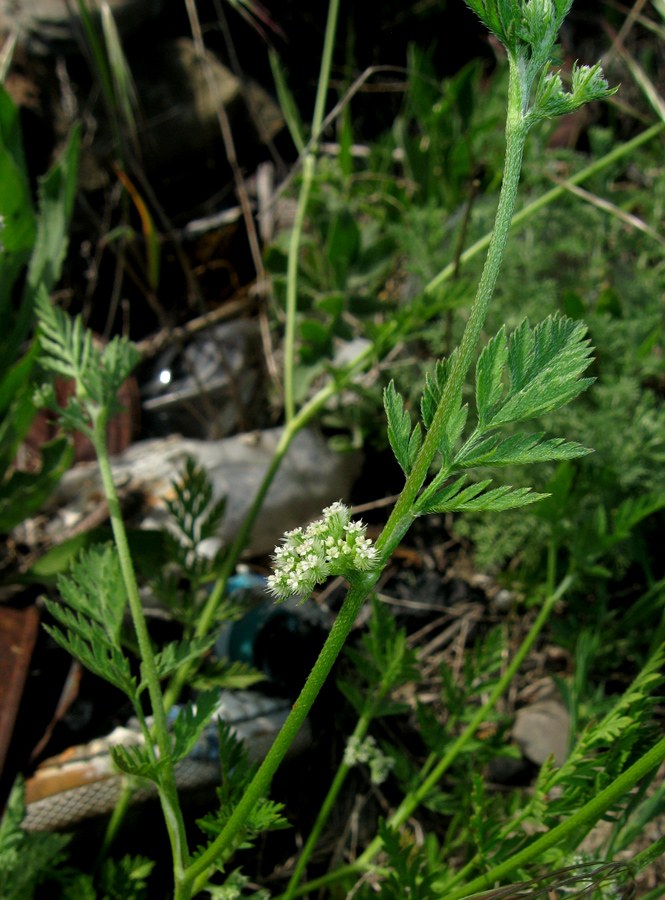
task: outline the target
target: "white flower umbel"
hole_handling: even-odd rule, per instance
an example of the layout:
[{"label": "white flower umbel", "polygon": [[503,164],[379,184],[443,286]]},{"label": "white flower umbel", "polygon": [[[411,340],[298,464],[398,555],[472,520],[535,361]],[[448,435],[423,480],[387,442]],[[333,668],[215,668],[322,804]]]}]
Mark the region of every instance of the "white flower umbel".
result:
[{"label": "white flower umbel", "polygon": [[339,501],[324,509],[322,518],[314,522],[305,530],[298,528],[285,534],[273,557],[274,572],[267,580],[268,590],[280,601],[295,595],[309,595],[316,584],[322,583],[330,576],[344,576],[352,581],[354,573],[368,572],[378,564],[377,552],[370,539],[365,536],[366,527],[361,521],[351,522],[349,509]]},{"label": "white flower umbel", "polygon": [[377,745],[374,737],[368,736],[363,742],[357,737],[352,735],[349,739],[344,754],[344,765],[350,767],[360,764],[369,764],[371,784],[381,785],[387,778],[394,765],[395,761],[384,753]]}]

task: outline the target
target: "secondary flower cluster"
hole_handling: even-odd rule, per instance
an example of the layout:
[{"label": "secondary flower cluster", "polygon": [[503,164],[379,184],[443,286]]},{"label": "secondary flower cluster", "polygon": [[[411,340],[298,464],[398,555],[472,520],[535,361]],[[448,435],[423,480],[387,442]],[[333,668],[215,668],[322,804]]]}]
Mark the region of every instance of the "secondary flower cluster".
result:
[{"label": "secondary flower cluster", "polygon": [[374,738],[370,735],[363,741],[353,735],[349,738],[344,754],[344,764],[349,767],[359,764],[367,764],[370,769],[370,779],[372,784],[379,785],[385,781],[396,761],[388,756],[377,746]]},{"label": "secondary flower cluster", "polygon": [[323,510],[323,517],[313,523],[305,530],[298,528],[285,534],[281,545],[277,547],[273,559],[275,572],[267,580],[268,589],[280,600],[296,595],[309,595],[316,584],[324,582],[330,574],[349,577],[355,572],[363,572],[372,569],[377,563],[377,552],[370,539],[365,537],[366,528],[361,521],[351,522],[349,509],[339,501]]}]

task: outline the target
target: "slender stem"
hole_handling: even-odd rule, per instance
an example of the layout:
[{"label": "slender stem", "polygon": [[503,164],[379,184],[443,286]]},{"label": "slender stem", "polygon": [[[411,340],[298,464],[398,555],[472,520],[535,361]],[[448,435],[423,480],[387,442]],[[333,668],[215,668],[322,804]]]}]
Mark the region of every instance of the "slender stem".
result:
[{"label": "slender stem", "polygon": [[[540,837],[531,844],[505,861],[456,891],[446,895],[446,900],[457,900],[472,893],[493,887],[499,881],[511,874],[517,869],[529,864],[551,847],[560,846],[566,838],[578,831],[587,830],[594,825],[607,810],[628,793],[634,785],[665,760],[665,737],[659,742],[601,792],[573,815]],[[646,857],[645,865],[652,861],[650,857]],[[658,856],[662,852],[662,848],[658,847]]]},{"label": "slender stem", "polygon": [[223,830],[208,848],[186,869],[184,881],[195,889],[203,886],[215,861],[233,841],[257,803],[267,792],[274,774],[310,710],[341,649],[354,623],[358,613],[376,576],[372,573],[356,581],[350,588],[335,622],[306,682],[285,723],[276,738],[269,752]]},{"label": "slender stem", "polygon": [[[314,178],[317,147],[316,141],[310,148],[303,162],[302,180],[294,224],[290,238],[287,262],[286,317],[284,348],[284,392],[286,425],[295,417],[294,377],[295,355],[295,338],[297,302],[298,263],[301,239],[311,186]],[[321,129],[327,96],[339,8],[339,0],[330,0],[312,125],[312,133],[317,136]]]},{"label": "slender stem", "polygon": [[[651,140],[665,129],[665,123],[658,123],[624,144],[617,146],[607,154],[567,179],[566,184],[577,185],[602,171],[609,166],[634,152],[637,148]],[[477,241],[461,254],[457,263],[453,262],[448,265],[425,286],[425,293],[431,293],[453,277],[459,265],[467,262],[489,246],[492,235],[491,232]],[[567,185],[561,185],[550,190],[524,207],[512,217],[511,228],[516,228],[521,225],[536,213],[567,193]]]},{"label": "slender stem", "polygon": [[500,268],[515,206],[527,129],[522,116],[519,86],[520,80],[515,65],[511,63],[506,137],[507,141],[504,174],[497,212],[486,261],[468,321],[440,402],[415,463],[388,521],[376,545],[383,560],[387,559],[405,534],[415,517],[414,502],[425,480],[450,416],[459,400],[467,373],[480,337]]},{"label": "slender stem", "polygon": [[[321,132],[329,83],[339,10],[339,0],[330,0],[329,5],[324,42],[312,123],[312,133],[316,136]],[[310,146],[310,152],[315,152],[316,144]]]},{"label": "slender stem", "polygon": [[315,170],[315,158],[311,153],[304,158],[302,179],[294,223],[290,236],[287,265],[286,308],[286,322],[284,342],[284,384],[285,418],[287,424],[295,417],[294,379],[295,359],[295,340],[297,300],[298,266],[301,238],[310,190]]},{"label": "slender stem", "polygon": [[[427,474],[454,405],[458,401],[471,360],[479,339],[499,271],[514,209],[527,130],[521,110],[521,81],[516,66],[511,62],[506,136],[507,142],[504,175],[495,224],[486,262],[475,299],[456,359],[428,433],[409,477],[384,530],[376,543],[384,561],[407,531],[414,518],[414,502]],[[325,645],[292,711],[264,762],[223,831],[207,850],[188,869],[184,878],[195,887],[204,885],[208,870],[214,861],[232,841],[256,803],[266,790],[275,771],[313,702],[345,640],[363,600],[378,578],[379,568],[352,586]],[[441,767],[437,766],[426,782],[425,796],[440,775],[431,780]],[[336,0],[331,0],[329,19]]]},{"label": "slender stem", "polygon": [[636,856],[629,864],[629,868],[632,878],[633,878],[665,853],[665,836],[663,836]]},{"label": "slender stem", "polygon": [[137,583],[117,494],[113,480],[106,442],[106,410],[102,408],[94,417],[93,430],[93,443],[97,455],[124,584],[140,652],[143,670],[147,682],[155,726],[155,735],[161,758],[164,762],[159,788],[160,798],[172,847],[175,880],[177,884],[189,859],[184,824],[180,808],[172,763],[170,759],[171,745],[162,695],[155,665],[153,651],[139,595]]},{"label": "slender stem", "polygon": [[106,828],[95,866],[96,870],[109,852],[131,803],[131,801],[136,789],[137,781],[133,776],[128,775],[124,775],[122,779],[122,786],[120,794]]}]

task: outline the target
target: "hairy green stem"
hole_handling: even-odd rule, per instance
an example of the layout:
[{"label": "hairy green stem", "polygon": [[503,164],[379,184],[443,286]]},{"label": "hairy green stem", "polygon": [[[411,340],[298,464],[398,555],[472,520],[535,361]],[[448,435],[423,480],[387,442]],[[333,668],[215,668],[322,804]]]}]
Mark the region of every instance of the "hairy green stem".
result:
[{"label": "hairy green stem", "polygon": [[141,657],[143,670],[148,688],[154,720],[154,731],[161,758],[164,762],[159,788],[160,799],[172,848],[175,880],[177,885],[189,860],[184,824],[178,798],[173,766],[170,760],[171,746],[162,694],[154,660],[154,655],[139,595],[137,583],[119,502],[112,475],[106,442],[107,411],[102,407],[94,417],[93,426],[93,442],[98,459],[103,486],[109,509],[109,513],[123,579]]},{"label": "hairy green stem", "polygon": [[507,141],[503,179],[494,227],[489,244],[488,254],[467,325],[439,404],[420,451],[387,523],[376,544],[383,561],[387,559],[401,540],[415,518],[414,503],[426,478],[451,414],[459,401],[466,376],[479,340],[499,272],[510,228],[516,200],[527,130],[521,110],[520,77],[515,65],[511,63],[506,137]]},{"label": "hairy green stem", "polygon": [[[411,473],[376,546],[385,562],[415,519],[414,503],[436,453],[450,414],[461,393],[464,381],[480,336],[499,271],[511,223],[519,182],[522,158],[527,130],[522,113],[522,91],[519,72],[511,62],[506,137],[507,141],[503,182],[489,251],[477,293],[456,359],[426,438]],[[268,788],[273,775],[317,695],[348,634],[363,601],[376,582],[381,570],[379,566],[351,587],[338,618],[290,715],[277,737],[269,753],[223,831],[204,853],[188,869],[184,878],[197,889],[204,885],[215,859],[229,846],[256,803]]]},{"label": "hairy green stem", "polygon": [[[637,783],[665,760],[665,737],[660,741],[595,797],[573,815],[534,841],[530,845],[456,891],[446,894],[446,900],[460,900],[471,893],[491,888],[518,869],[532,862],[547,850],[562,843],[571,834],[588,830],[618,801],[632,789]],[[645,866],[652,861],[652,857],[648,856],[643,861]]]},{"label": "hairy green stem", "polygon": [[[287,263],[286,309],[286,322],[284,344],[284,391],[285,418],[287,426],[295,416],[294,380],[298,268],[301,239],[310,191],[315,171],[317,144],[314,142],[304,159],[302,180],[294,224],[290,238]],[[339,9],[339,0],[330,0],[323,50],[312,124],[312,135],[319,135],[325,110]]]},{"label": "hairy green stem", "polygon": [[[599,173],[614,163],[630,155],[638,148],[663,132],[665,123],[658,123],[624,144],[617,146],[611,151],[566,180],[566,184],[577,185]],[[431,293],[452,278],[460,264],[466,263],[489,246],[493,233],[489,233],[468,248],[459,256],[459,260],[448,265],[431,280],[424,288],[425,293]],[[512,217],[511,228],[517,228],[538,212],[560,197],[565,195],[569,189],[564,184],[550,190],[537,199],[526,205]]]},{"label": "hairy green stem", "polygon": [[223,830],[208,848],[185,871],[184,881],[193,887],[194,891],[202,889],[207,880],[216,860],[233,841],[256,805],[269,789],[272,778],[304,721],[328,675],[355,621],[375,577],[371,575],[361,578],[351,586],[335,622],[306,682],[285,723],[276,738],[269,752]]}]

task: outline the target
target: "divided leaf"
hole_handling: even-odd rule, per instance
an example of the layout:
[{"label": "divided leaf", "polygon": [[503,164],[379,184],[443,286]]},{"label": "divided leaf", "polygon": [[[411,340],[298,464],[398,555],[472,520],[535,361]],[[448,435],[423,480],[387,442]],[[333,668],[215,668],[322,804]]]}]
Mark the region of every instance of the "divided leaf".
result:
[{"label": "divided leaf", "polygon": [[492,428],[532,418],[560,407],[581,393],[593,382],[592,378],[582,379],[581,375],[590,364],[590,342],[586,337],[586,325],[557,315],[548,318],[531,330],[526,319],[509,337],[507,361],[510,378],[510,387],[506,397],[496,410],[485,422],[485,429]]},{"label": "divided leaf", "polygon": [[432,422],[442,395],[447,380],[449,376],[451,367],[447,359],[437,360],[434,372],[426,375],[421,402],[421,413],[423,422],[426,430],[430,428]]},{"label": "divided leaf", "polygon": [[455,470],[484,466],[498,467],[512,465],[520,465],[557,460],[568,460],[593,452],[575,442],[566,442],[563,438],[544,439],[544,432],[531,434],[516,434],[502,440],[495,434],[472,444],[467,444],[459,452],[454,461]]},{"label": "divided leaf", "polygon": [[136,679],[132,677],[129,660],[123,654],[120,641],[120,634],[126,602],[126,595],[116,549],[110,544],[84,550],[72,565],[70,577],[59,576],[57,584],[67,606],[45,600],[47,608],[64,629],[45,626],[50,635],[88,669],[113,684],[134,700],[136,693]]},{"label": "divided leaf", "polygon": [[82,328],[81,318],[77,317],[73,320],[60,308],[52,304],[45,287],[40,285],[36,293],[35,304],[40,326],[40,342],[43,351],[39,361],[42,366],[67,378],[78,380],[93,354],[92,333]]},{"label": "divided leaf", "polygon": [[[172,642],[164,646],[161,651],[154,654],[154,661],[158,679],[163,679],[170,676],[178,669],[192,660],[200,658],[214,643],[218,636],[214,632],[204,637]],[[144,677],[139,687],[139,693],[147,688],[147,682]]]},{"label": "divided leaf", "polygon": [[160,772],[164,767],[165,760],[153,760],[146,746],[126,746],[118,745],[110,749],[111,759],[118,770],[129,775],[147,778],[157,783],[159,782]]},{"label": "divided leaf", "polygon": [[203,467],[191,456],[187,456],[180,480],[172,481],[175,497],[167,501],[167,506],[176,526],[191,548],[195,548],[197,544],[215,535],[224,516],[227,498],[223,497],[213,502],[214,491],[212,481]]},{"label": "divided leaf", "polygon": [[418,514],[431,513],[481,511],[501,511],[525,506],[544,498],[549,495],[535,493],[529,488],[514,489],[510,486],[502,486],[486,492],[486,488],[491,484],[491,479],[484,480],[463,488],[467,476],[463,476],[446,488],[432,495],[424,494],[418,506]]},{"label": "divided leaf", "polygon": [[503,394],[502,375],[508,354],[505,326],[502,326],[496,337],[492,338],[483,350],[478,360],[476,368],[476,398],[478,414],[478,428],[483,431],[487,428],[493,413]]},{"label": "divided leaf", "polygon": [[[456,358],[457,350],[455,350],[448,360],[444,359],[437,361],[434,372],[426,375],[421,402],[421,414],[426,431],[430,428],[444,391],[446,383]],[[468,412],[468,405],[458,405],[457,409],[450,414],[439,444],[439,450],[442,454],[444,467],[448,464],[452,455],[454,448],[464,429]]]},{"label": "divided leaf", "polygon": [[[202,830],[213,839],[222,831],[241,799],[256,770],[256,764],[249,762],[249,753],[243,741],[238,738],[230,724],[218,718],[219,755],[221,772],[221,783],[217,790],[219,801],[219,809],[196,822]],[[242,842],[236,845],[227,852],[233,852],[241,847],[248,847],[253,836],[265,830],[289,827],[288,823],[281,815],[282,805],[263,799],[259,799],[245,822],[241,832]],[[227,856],[217,860],[217,864],[221,871]],[[199,848],[192,858],[194,859],[206,848]]]},{"label": "divided leaf", "polygon": [[172,759],[174,763],[188,755],[196,744],[203,730],[209,722],[219,703],[219,692],[213,690],[199,695],[194,706],[190,701],[180,710],[173,724],[174,740]]},{"label": "divided leaf", "polygon": [[384,406],[386,413],[388,425],[388,437],[395,457],[404,472],[408,477],[420,449],[421,441],[420,427],[417,423],[412,432],[410,415],[404,408],[403,398],[396,390],[392,380],[384,392]]},{"label": "divided leaf", "polygon": [[129,661],[120,650],[109,643],[105,632],[99,625],[80,614],[76,615],[67,608],[46,600],[46,606],[53,616],[64,626],[65,630],[45,625],[44,628],[57,643],[92,672],[112,684],[133,700],[136,695],[136,680],[132,677]]},{"label": "divided leaf", "polygon": [[221,659],[207,666],[192,677],[191,686],[198,690],[207,690],[213,688],[217,690],[245,690],[255,684],[265,680],[266,676],[248,664],[241,661],[230,661],[226,659]]},{"label": "divided leaf", "polygon": [[58,580],[59,591],[69,607],[102,626],[105,635],[110,645],[120,649],[120,632],[126,604],[126,593],[116,547],[109,543],[104,545],[96,545],[87,550],[82,551],[78,559],[72,563],[70,577],[60,576]]},{"label": "divided leaf", "polygon": [[94,344],[91,331],[83,328],[81,317],[77,316],[72,320],[63,310],[52,304],[44,285],[40,284],[36,291],[35,306],[40,326],[40,342],[42,349],[40,363],[43,367],[75,381],[78,402],[87,404],[91,402],[98,407],[106,406],[111,414],[119,409],[116,397],[117,391],[141,358],[139,350],[126,338],[115,337],[102,350]]}]

